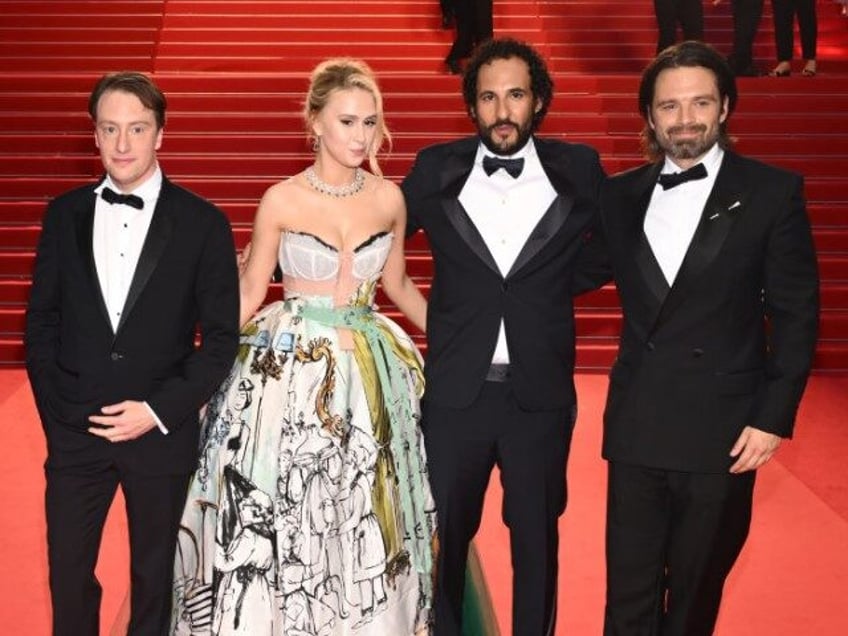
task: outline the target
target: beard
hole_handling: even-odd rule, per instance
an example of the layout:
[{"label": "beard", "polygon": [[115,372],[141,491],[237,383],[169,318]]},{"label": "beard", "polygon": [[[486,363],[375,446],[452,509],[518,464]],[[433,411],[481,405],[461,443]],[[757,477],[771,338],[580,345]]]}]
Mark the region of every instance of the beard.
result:
[{"label": "beard", "polygon": [[[478,133],[484,146],[495,155],[504,156],[511,155],[523,148],[529,139],[533,132],[533,128],[532,119],[521,124],[508,120],[498,120],[488,126],[483,126],[478,119],[477,123]],[[514,142],[510,143],[506,140],[500,142],[496,140],[494,130],[496,128],[504,125],[508,125],[514,128],[517,134]]]},{"label": "beard", "polygon": [[[707,153],[719,139],[719,128],[715,127],[711,130],[703,124],[686,126],[674,126],[669,128],[661,134],[655,133],[658,145],[669,159],[695,159]],[[674,141],[672,136],[681,132],[696,133],[697,137],[682,140]]]}]

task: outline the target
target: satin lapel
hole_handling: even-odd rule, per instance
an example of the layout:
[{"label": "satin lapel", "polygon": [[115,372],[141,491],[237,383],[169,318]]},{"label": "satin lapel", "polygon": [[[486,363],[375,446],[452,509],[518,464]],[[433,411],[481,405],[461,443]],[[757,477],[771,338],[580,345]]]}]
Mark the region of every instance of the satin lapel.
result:
[{"label": "satin lapel", "polygon": [[493,257],[478,230],[467,213],[459,202],[458,198],[466,181],[472,169],[477,147],[477,138],[466,140],[453,154],[449,156],[442,170],[441,177],[442,206],[448,219],[475,255],[499,276],[502,276]]},{"label": "satin lapel", "polygon": [[171,216],[174,212],[171,208],[168,192],[170,186],[168,181],[163,179],[161,190],[145,240],[139,258],[122,312],[120,321],[116,333],[122,328],[149,279],[155,269],[166,246],[171,236],[173,223]]},{"label": "satin lapel", "polygon": [[531,233],[508,273],[507,277],[515,275],[521,268],[528,264],[557,233],[565,223],[574,205],[573,189],[569,177],[569,163],[562,153],[558,151],[558,144],[551,144],[544,139],[534,138],[534,143],[541,165],[558,196],[552,203]]},{"label": "satin lapel", "polygon": [[86,271],[95,301],[102,316],[111,329],[111,323],[97,272],[93,249],[93,232],[96,196],[93,191],[86,197],[76,215],[76,234],[77,244],[81,260]]},{"label": "satin lapel", "polygon": [[574,199],[569,193],[557,196],[531,233],[518,255],[506,277],[512,276],[528,263],[550,240],[561,228],[573,206]]},{"label": "satin lapel", "polygon": [[695,287],[698,279],[717,256],[734,223],[744,211],[747,200],[741,169],[736,165],[735,156],[728,152],[725,156],[712,191],[706,202],[703,213],[675,280],[659,315],[655,329],[672,313]]},{"label": "satin lapel", "polygon": [[646,286],[655,300],[655,308],[658,313],[670,289],[669,284],[657,260],[644,231],[645,216],[651,199],[662,164],[658,163],[649,167],[645,171],[635,183],[633,192],[634,200],[633,209],[637,211],[630,220],[632,224],[627,232],[633,241],[634,260]]}]

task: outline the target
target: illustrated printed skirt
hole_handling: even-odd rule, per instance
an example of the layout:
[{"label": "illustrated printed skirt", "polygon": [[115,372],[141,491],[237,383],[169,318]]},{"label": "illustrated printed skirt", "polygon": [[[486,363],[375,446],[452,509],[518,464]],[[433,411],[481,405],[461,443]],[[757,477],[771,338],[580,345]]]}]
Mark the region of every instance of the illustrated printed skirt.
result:
[{"label": "illustrated printed skirt", "polygon": [[172,628],[173,634],[326,635],[356,634],[380,636],[412,634],[429,625],[436,517],[427,479],[425,451],[419,425],[419,399],[424,388],[420,357],[409,337],[392,321],[366,307],[333,308],[326,297],[284,300],[267,306],[243,329],[238,357],[228,378],[209,402],[203,418],[199,466],[191,482],[179,534],[174,580]]}]

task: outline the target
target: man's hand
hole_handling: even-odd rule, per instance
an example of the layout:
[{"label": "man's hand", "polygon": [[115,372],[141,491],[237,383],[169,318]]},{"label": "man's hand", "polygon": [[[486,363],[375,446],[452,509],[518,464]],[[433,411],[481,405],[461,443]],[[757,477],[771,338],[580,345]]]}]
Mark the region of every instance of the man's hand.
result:
[{"label": "man's hand", "polygon": [[237,264],[239,276],[243,275],[246,269],[249,260],[252,247],[252,243],[249,241],[241,252],[237,252]]},{"label": "man's hand", "polygon": [[122,442],[135,439],[157,427],[156,422],[147,406],[142,402],[130,400],[126,400],[117,404],[104,406],[101,410],[102,415],[94,415],[89,417],[90,422],[107,428],[89,428],[88,431],[111,442]]},{"label": "man's hand", "polygon": [[779,436],[755,428],[747,425],[743,430],[730,452],[730,456],[737,458],[735,463],[730,468],[730,473],[741,473],[757,469],[767,462],[776,451],[782,440]]}]

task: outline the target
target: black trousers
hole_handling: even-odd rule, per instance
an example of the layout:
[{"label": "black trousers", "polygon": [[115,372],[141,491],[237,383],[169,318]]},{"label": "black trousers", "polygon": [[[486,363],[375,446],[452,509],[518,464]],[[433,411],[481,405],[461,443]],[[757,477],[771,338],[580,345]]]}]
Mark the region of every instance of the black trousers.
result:
[{"label": "black trousers", "polygon": [[725,580],[737,558],[748,535],[755,472],[710,474],[674,472],[610,462],[608,468],[608,491],[606,545],[607,567],[607,591],[604,636],[710,636],[713,632]]},{"label": "black trousers", "polygon": [[127,636],[161,636],[167,632],[170,615],[174,557],[178,527],[186,496],[189,475],[145,476],[126,472],[119,464],[102,458],[70,467],[46,468],[46,507],[50,590],[53,609],[53,636],[98,636],[101,587],[94,573],[105,520],[119,483],[124,491],[130,539],[131,579],[131,620]]},{"label": "black trousers", "polygon": [[657,21],[658,33],[657,53],[674,44],[676,40],[676,34],[677,24],[680,24],[684,40],[703,40],[704,33],[703,0],[654,0],[654,8]]},{"label": "black trousers", "polygon": [[458,60],[468,57],[476,46],[491,38],[493,34],[493,13],[492,0],[455,0],[454,5],[456,28],[456,35],[455,40],[447,56],[448,60]]},{"label": "black trousers", "polygon": [[817,38],[817,17],[815,0],[772,0],[774,29],[778,61],[790,61],[793,57],[794,42],[793,33],[793,26],[794,18],[797,17],[802,49],[802,57],[807,60],[816,60]]},{"label": "black trousers", "polygon": [[733,72],[743,72],[753,67],[753,44],[758,30],[763,8],[763,0],[732,0],[731,4],[733,19],[733,50],[729,59]]},{"label": "black trousers", "polygon": [[436,502],[440,543],[435,596],[435,636],[459,636],[461,632],[462,605],[468,547],[480,524],[485,492],[494,466],[499,466],[504,494],[502,516],[510,532],[513,573],[513,634],[524,636],[541,636],[554,633],[556,601],[558,538],[558,519],[564,510],[566,501],[566,464],[572,432],[573,409],[531,412],[522,410],[515,400],[508,382],[486,382],[480,396],[470,408],[456,409],[435,404],[425,397],[422,421],[432,490]]}]

